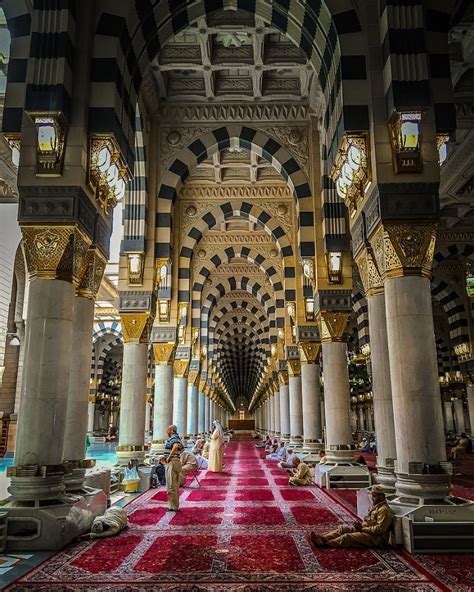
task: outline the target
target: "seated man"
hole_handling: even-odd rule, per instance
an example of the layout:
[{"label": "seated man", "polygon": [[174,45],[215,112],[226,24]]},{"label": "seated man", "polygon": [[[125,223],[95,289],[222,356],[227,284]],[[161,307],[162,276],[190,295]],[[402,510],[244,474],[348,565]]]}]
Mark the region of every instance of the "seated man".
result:
[{"label": "seated man", "polygon": [[182,466],[182,471],[180,477],[180,486],[185,485],[187,475],[191,472],[196,472],[199,468],[198,461],[195,455],[184,450],[181,454],[180,458]]},{"label": "seated man", "polygon": [[164,462],[165,459],[164,456],[161,456],[157,465],[152,468],[151,477],[151,488],[156,488],[161,485],[162,486],[166,485],[165,469]]},{"label": "seated man", "polygon": [[206,441],[203,446],[202,451],[201,453],[204,459],[208,460],[209,456],[210,442]]},{"label": "seated man", "polygon": [[288,471],[291,475],[289,479],[289,485],[297,486],[301,486],[312,485],[313,479],[308,466],[295,455],[292,460],[293,469],[288,469]]},{"label": "seated man", "polygon": [[263,440],[258,444],[254,446],[257,448],[266,448],[266,447],[271,445],[272,441],[270,437],[268,436],[266,436],[264,440]]},{"label": "seated man", "polygon": [[293,468],[293,466],[292,461],[294,456],[293,451],[292,449],[287,449],[287,453],[285,459],[278,463],[278,466],[283,469]]},{"label": "seated man", "polygon": [[198,470],[207,470],[208,468],[208,459],[205,458],[201,455],[197,455],[196,457],[198,465]]},{"label": "seated man", "polygon": [[467,437],[466,433],[462,433],[454,448],[451,449],[451,458],[454,460],[461,460],[465,458],[466,452],[468,446],[469,440]]},{"label": "seated man", "polygon": [[196,441],[194,446],[192,452],[194,455],[201,454],[202,451],[204,446],[205,442],[204,438],[198,438]]},{"label": "seated man", "polygon": [[324,450],[320,450],[319,453],[319,463],[320,465],[328,463],[327,462],[326,455]]},{"label": "seated man", "polygon": [[285,461],[287,454],[287,449],[285,444],[286,443],[282,441],[280,445],[280,448],[275,452],[267,456],[267,460],[275,460],[279,462],[284,461]]},{"label": "seated man", "polygon": [[113,507],[106,510],[104,514],[95,518],[91,527],[91,533],[82,535],[81,539],[91,539],[104,538],[116,535],[122,530],[126,528],[128,523],[128,517],[126,512],[123,508]]},{"label": "seated man", "polygon": [[361,523],[357,522],[352,526],[346,525],[330,532],[323,536],[319,536],[312,532],[311,539],[315,546],[342,547],[352,547],[356,548],[365,547],[375,547],[388,544],[390,535],[390,529],[393,522],[394,516],[385,498],[384,488],[380,485],[375,485],[372,489],[372,496],[373,504],[368,514]]}]

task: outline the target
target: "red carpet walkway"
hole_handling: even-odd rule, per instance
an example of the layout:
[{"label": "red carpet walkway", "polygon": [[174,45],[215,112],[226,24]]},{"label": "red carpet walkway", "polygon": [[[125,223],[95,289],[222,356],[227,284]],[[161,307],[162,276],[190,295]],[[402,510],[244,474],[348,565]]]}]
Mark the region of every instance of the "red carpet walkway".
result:
[{"label": "red carpet walkway", "polygon": [[472,556],[445,556],[442,561],[431,558],[415,561],[403,552],[359,550],[314,549],[308,540],[311,529],[321,532],[353,519],[350,511],[316,487],[289,488],[285,474],[269,461],[261,461],[252,442],[233,442],[226,447],[226,472],[219,474],[208,473],[201,476],[202,489],[184,489],[181,495],[181,510],[176,514],[166,512],[166,491],[150,490],[127,506],[130,516],[130,527],[117,538],[90,543],[78,543],[59,553],[10,586],[9,591],[55,591],[68,592],[101,590],[105,592],[184,591],[202,592],[239,591],[243,592],[290,591],[382,591],[386,592],[455,590],[460,592],[474,589]]}]

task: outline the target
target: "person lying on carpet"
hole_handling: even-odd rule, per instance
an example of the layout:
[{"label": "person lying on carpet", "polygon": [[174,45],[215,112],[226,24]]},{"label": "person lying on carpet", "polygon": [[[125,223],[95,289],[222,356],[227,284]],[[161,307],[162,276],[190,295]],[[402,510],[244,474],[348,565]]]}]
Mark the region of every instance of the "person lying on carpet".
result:
[{"label": "person lying on carpet", "polygon": [[282,441],[280,444],[280,448],[275,452],[267,456],[267,460],[275,460],[279,462],[284,461],[285,461],[287,454],[287,450],[285,442]]},{"label": "person lying on carpet", "polygon": [[291,475],[289,479],[289,485],[298,486],[305,486],[313,484],[313,479],[309,467],[294,454],[292,461],[293,468],[286,471]]},{"label": "person lying on carpet", "polygon": [[391,528],[395,517],[386,500],[384,490],[381,485],[375,485],[371,490],[373,505],[362,522],[356,522],[353,526],[346,525],[330,532],[323,536],[319,536],[312,532],[311,535],[311,540],[316,547],[351,547],[355,548],[372,547],[377,547],[389,544]]},{"label": "person lying on carpet", "polygon": [[278,463],[278,466],[283,469],[289,469],[293,468],[292,460],[293,460],[294,455],[294,451],[291,449],[287,449],[287,453],[285,459]]},{"label": "person lying on carpet", "polygon": [[189,452],[183,451],[180,457],[182,468],[180,478],[180,486],[183,486],[185,484],[187,476],[190,472],[194,472],[199,470],[199,464],[196,456]]},{"label": "person lying on carpet", "polygon": [[91,532],[80,537],[82,540],[89,539],[93,540],[94,539],[110,537],[116,535],[127,527],[128,523],[128,517],[126,512],[123,508],[113,507],[106,510],[106,512],[101,516],[96,517],[93,522],[91,528]]}]

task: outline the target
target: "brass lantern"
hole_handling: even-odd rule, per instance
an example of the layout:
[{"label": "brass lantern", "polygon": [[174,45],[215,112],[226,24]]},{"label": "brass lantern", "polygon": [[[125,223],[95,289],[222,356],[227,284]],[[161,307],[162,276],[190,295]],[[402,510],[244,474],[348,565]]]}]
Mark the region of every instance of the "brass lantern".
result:
[{"label": "brass lantern", "polygon": [[394,168],[396,173],[421,173],[423,166],[421,154],[421,133],[422,111],[396,111],[393,115],[389,123],[390,135],[392,144],[392,148]]},{"label": "brass lantern", "polygon": [[61,176],[64,161],[65,143],[67,131],[67,123],[63,116],[60,112],[45,113],[33,112],[28,112],[29,117],[33,122],[36,132],[36,176]]}]

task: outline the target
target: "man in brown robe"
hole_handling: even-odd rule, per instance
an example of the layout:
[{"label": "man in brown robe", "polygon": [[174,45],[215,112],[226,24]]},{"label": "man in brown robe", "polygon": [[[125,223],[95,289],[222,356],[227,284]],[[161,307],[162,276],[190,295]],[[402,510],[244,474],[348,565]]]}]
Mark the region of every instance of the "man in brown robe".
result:
[{"label": "man in brown robe", "polygon": [[287,471],[291,474],[289,481],[289,485],[298,486],[302,486],[311,485],[313,482],[312,476],[309,467],[303,462],[295,455],[292,460],[293,469]]},{"label": "man in brown robe", "polygon": [[390,529],[392,525],[394,517],[393,513],[386,500],[383,487],[379,485],[375,485],[372,489],[372,499],[374,504],[369,511],[368,515],[364,518],[362,522],[358,522],[351,526],[346,525],[330,532],[323,536],[319,536],[312,532],[311,539],[314,545],[318,547],[352,547],[356,548],[371,547],[376,547],[388,544],[390,535]]}]

